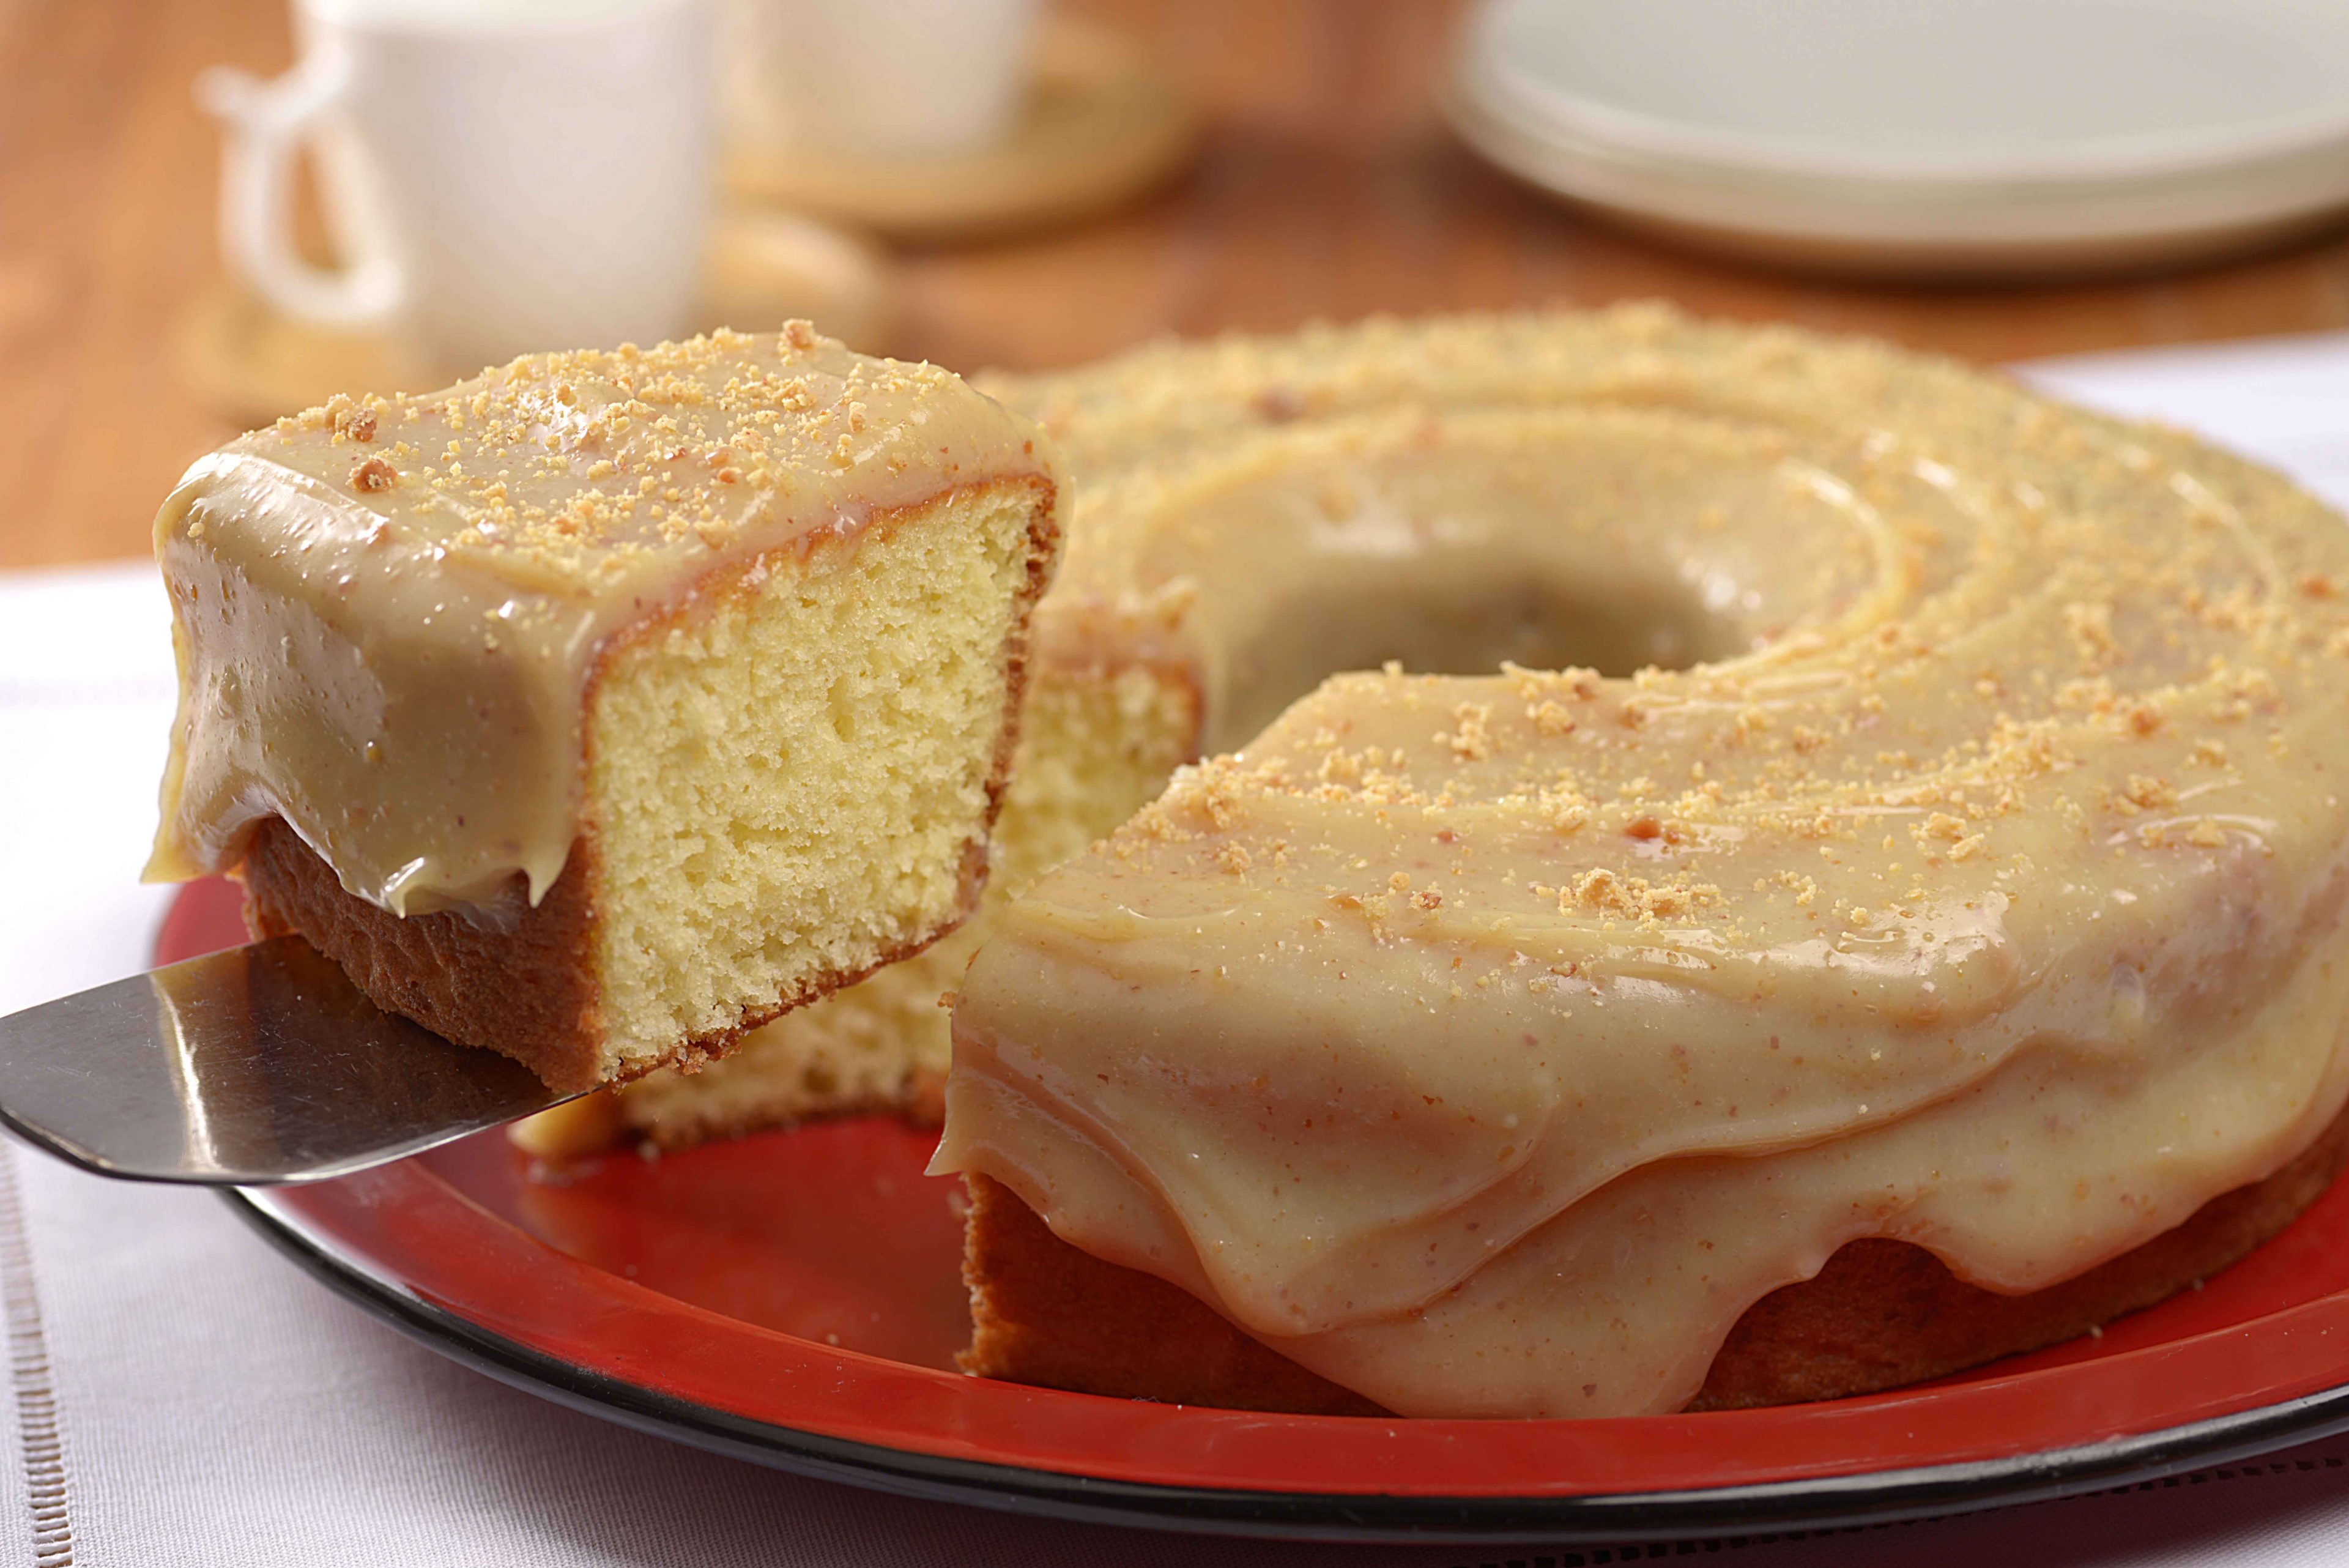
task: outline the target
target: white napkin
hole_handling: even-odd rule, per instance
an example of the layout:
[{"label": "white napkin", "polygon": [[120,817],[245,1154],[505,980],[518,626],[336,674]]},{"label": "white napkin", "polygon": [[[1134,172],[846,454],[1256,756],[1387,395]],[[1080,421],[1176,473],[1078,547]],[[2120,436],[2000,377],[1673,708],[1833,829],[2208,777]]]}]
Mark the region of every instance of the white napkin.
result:
[{"label": "white napkin", "polygon": [[156,797],[176,690],[167,602],[155,572],[143,565],[0,575],[0,868],[5,869],[0,917],[0,1013],[144,968],[145,948],[171,891],[138,883],[156,817]]},{"label": "white napkin", "polygon": [[[2024,1561],[2041,1566],[2315,1568],[2349,1560],[2349,1437],[2152,1487],[1954,1520],[1799,1538],[1673,1547],[1287,1547],[1055,1524],[802,1480],[633,1433],[476,1376],[383,1327],[283,1262],[209,1194],[109,1183],[0,1143],[0,1293],[16,1420],[0,1424],[0,1533],[21,1561],[98,1568],[354,1563],[785,1565],[1344,1564],[1348,1568],[1576,1567],[1696,1552],[1753,1568],[1840,1568],[1899,1558],[1909,1568]],[[166,895],[134,881],[146,849],[173,686],[163,601],[149,567],[137,566],[0,576],[0,1012],[143,968]],[[2349,507],[2349,335],[2052,361],[2024,373],[2064,396],[2189,425],[2287,469]]]}]

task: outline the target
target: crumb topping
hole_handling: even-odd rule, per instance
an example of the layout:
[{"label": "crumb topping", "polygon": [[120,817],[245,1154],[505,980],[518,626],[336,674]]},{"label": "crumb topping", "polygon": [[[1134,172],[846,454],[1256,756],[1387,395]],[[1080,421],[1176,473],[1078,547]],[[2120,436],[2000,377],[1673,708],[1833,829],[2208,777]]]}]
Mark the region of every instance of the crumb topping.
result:
[{"label": "crumb topping", "polygon": [[[717,332],[678,344],[530,356],[436,392],[389,399],[338,397],[198,459],[158,515],[157,553],[175,593],[186,680],[178,737],[158,862],[209,872],[231,864],[256,812],[275,809],[331,864],[343,887],[394,912],[504,898],[517,871],[535,899],[555,882],[580,833],[585,727],[603,671],[645,640],[719,618],[697,613],[745,598],[802,599],[781,588],[820,547],[888,535],[890,514],[1009,480],[1057,495],[1056,461],[1030,426],[940,369],[859,357],[796,322],[771,335]],[[824,550],[859,573],[896,548]],[[941,602],[973,585],[937,583]]]},{"label": "crumb topping", "polygon": [[[1343,912],[1369,939],[1498,950],[1563,923],[1643,952],[1661,940],[1700,953],[1788,951],[1817,940],[1840,952],[1939,962],[1955,929],[1995,904],[2009,925],[2090,919],[2111,889],[2275,853],[2290,825],[2259,799],[2326,723],[2349,647],[2349,529],[2302,492],[2178,434],[2061,409],[1951,363],[1790,330],[1715,327],[1643,306],[1584,317],[1465,317],[1153,348],[1091,369],[991,385],[1056,433],[1085,478],[1086,522],[1039,630],[1065,657],[1216,665],[1214,622],[1148,583],[1206,587],[1244,573],[1250,593],[1297,614],[1330,552],[1374,551],[1408,584],[1450,570],[1441,531],[1460,517],[1559,576],[1661,603],[1689,596],[1714,654],[1683,668],[1529,670],[1439,679],[1388,668],[1334,676],[1236,754],[1202,762],[1069,878],[1128,903],[1174,896],[1195,861],[1233,896]],[[1273,835],[1292,845],[1278,866],[1260,847]]]},{"label": "crumb topping", "polygon": [[2338,1018],[2349,1002],[2344,932],[2349,526],[2276,475],[2169,431],[2060,408],[1960,365],[1785,329],[1713,327],[1645,306],[1584,316],[1388,321],[1146,349],[1099,368],[995,384],[1064,441],[1081,482],[1078,535],[1039,640],[1051,666],[1147,671],[1224,725],[1151,807],[1011,902],[960,983],[959,1096],[935,1165],[1009,1179],[1075,1246],[1156,1266],[1299,1363],[1401,1413],[1457,1417],[1628,1415],[1680,1409],[1738,1313],[1861,1235],[1926,1244],[1961,1278],[2018,1294],[2078,1275],[2268,1172],[2339,1112]]},{"label": "crumb topping", "polygon": [[[410,544],[532,587],[575,593],[614,592],[692,557],[727,550],[746,534],[802,513],[833,521],[825,502],[903,485],[902,476],[945,456],[946,421],[927,431],[933,410],[978,400],[937,367],[857,357],[796,320],[771,336],[721,330],[680,343],[531,355],[440,392],[390,399],[338,397],[245,438],[238,449],[327,483],[378,515]],[[398,454],[380,451],[389,431],[398,431]]]}]

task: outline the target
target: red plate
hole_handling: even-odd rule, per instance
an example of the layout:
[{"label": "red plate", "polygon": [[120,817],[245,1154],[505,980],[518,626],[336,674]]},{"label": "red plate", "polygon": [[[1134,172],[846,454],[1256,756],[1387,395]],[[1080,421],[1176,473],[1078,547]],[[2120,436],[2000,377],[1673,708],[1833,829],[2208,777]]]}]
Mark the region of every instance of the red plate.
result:
[{"label": "red plate", "polygon": [[[2240,1266],[2093,1338],[1893,1395],[1750,1412],[1578,1421],[1398,1421],[1268,1415],[1116,1400],[962,1377],[950,1366],[965,1331],[954,1184],[920,1174],[932,1140],[891,1121],[855,1119],[652,1158],[615,1155],[559,1183],[539,1181],[495,1133],[353,1178],[232,1195],[261,1231],[322,1279],[435,1347],[497,1376],[605,1417],[785,1469],[918,1495],[1068,1517],[1225,1532],[1340,1539],[1626,1539],[1693,1536],[1916,1516],[2084,1490],[2226,1459],[2349,1427],[2349,1183]],[[157,959],[172,961],[242,940],[233,889],[215,882],[187,888],[163,926]]]}]

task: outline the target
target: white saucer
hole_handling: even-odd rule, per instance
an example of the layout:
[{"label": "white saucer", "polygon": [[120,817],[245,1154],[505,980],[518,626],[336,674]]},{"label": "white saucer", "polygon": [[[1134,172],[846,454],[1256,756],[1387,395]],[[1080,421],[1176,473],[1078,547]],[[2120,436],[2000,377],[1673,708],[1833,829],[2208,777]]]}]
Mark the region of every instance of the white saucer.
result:
[{"label": "white saucer", "polygon": [[1529,182],[1631,223],[1751,257],[1838,271],[1962,276],[2042,275],[2180,262],[2279,238],[2349,210],[2349,4],[2340,0],[1484,0],[1465,23],[1446,99],[1454,126],[1480,152]]}]

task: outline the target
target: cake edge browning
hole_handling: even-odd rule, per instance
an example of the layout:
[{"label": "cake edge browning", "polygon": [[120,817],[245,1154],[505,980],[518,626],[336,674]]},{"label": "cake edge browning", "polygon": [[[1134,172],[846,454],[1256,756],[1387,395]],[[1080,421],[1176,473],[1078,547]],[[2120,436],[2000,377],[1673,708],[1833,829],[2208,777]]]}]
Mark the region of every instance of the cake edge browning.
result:
[{"label": "cake edge browning", "polygon": [[[521,1062],[554,1090],[585,1090],[667,1066],[689,1071],[725,1054],[738,1039],[776,1018],[912,956],[957,928],[959,919],[903,948],[888,950],[870,966],[832,976],[770,1006],[747,1011],[735,1025],[696,1037],[670,1056],[628,1064],[611,1079],[602,1074],[603,1042],[596,1020],[585,876],[564,896],[588,848],[585,838],[547,898],[503,929],[482,925],[454,910],[398,917],[344,890],[334,872],[280,817],[270,816],[257,826],[253,846],[236,875],[243,887],[246,927],[255,939],[297,934],[327,955],[372,1002],[461,1044],[493,1050]],[[984,880],[984,846],[964,857],[964,884],[974,888]]]},{"label": "cake edge browning", "polygon": [[333,869],[282,816],[273,815],[257,823],[236,878],[243,884],[246,929],[257,939],[297,934],[331,959],[372,1002],[458,1043],[494,1049],[521,1062],[554,1089],[585,1086],[602,1055],[590,954],[594,919],[588,892],[593,841],[582,836],[557,880],[536,907],[523,907],[512,921],[495,927],[455,910],[398,917],[344,889]]},{"label": "cake edge browning", "polygon": [[[947,488],[923,501],[868,516],[859,533],[884,540],[898,519],[937,504],[959,489],[1019,488],[1043,492],[1029,520],[1026,566],[1005,651],[1005,711],[988,773],[979,827],[961,853],[959,913],[914,941],[885,950],[870,965],[829,974],[663,1056],[628,1063],[608,1075],[595,968],[595,837],[592,822],[584,825],[561,875],[535,907],[519,899],[512,918],[490,922],[460,909],[399,917],[345,889],[335,871],[280,815],[260,819],[234,875],[243,887],[246,926],[256,939],[298,933],[331,958],[373,1002],[460,1044],[498,1051],[524,1064],[553,1089],[579,1090],[627,1080],[661,1067],[695,1068],[723,1054],[749,1032],[915,955],[959,927],[976,910],[989,871],[988,842],[1005,799],[1030,671],[1033,612],[1050,581],[1061,534],[1060,489],[1047,479],[1018,474]],[[754,576],[765,556],[707,577],[669,607],[637,622],[596,659],[584,704],[612,652],[627,639],[653,634]]]},{"label": "cake edge browning", "polygon": [[[1909,1242],[1872,1237],[1845,1243],[1813,1279],[1782,1286],[1751,1305],[1732,1328],[1688,1411],[1723,1410],[1847,1397],[1912,1385],[2075,1337],[2196,1284],[2271,1241],[2322,1197],[2349,1162],[2349,1110],[2343,1111],[2304,1151],[2268,1177],[2212,1199],[2179,1225],[2075,1278],[2023,1295],[2004,1295],[1960,1281],[1931,1251]],[[1389,1416],[1381,1407],[1306,1369],[1241,1331],[1196,1298],[1155,1276],[1102,1261],[1061,1239],[1011,1189],[982,1175],[969,1176],[964,1276],[972,1296],[973,1342],[958,1361],[972,1375],[1113,1397],[1223,1407],[1317,1415]]]},{"label": "cake edge browning", "polygon": [[1060,1238],[1012,1189],[982,1174],[965,1177],[968,1202],[963,1273],[971,1296],[972,1344],[957,1360],[971,1375],[1100,1395],[1232,1408],[1324,1415],[1383,1416],[1383,1407],[1308,1370],[1249,1336],[1191,1294],[1158,1277],[1095,1258]]}]

